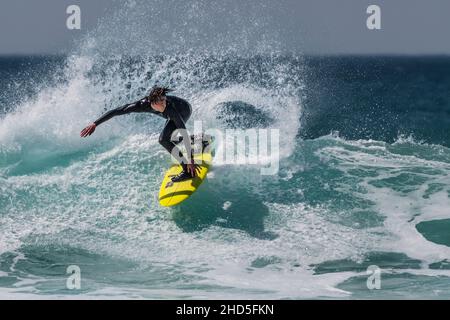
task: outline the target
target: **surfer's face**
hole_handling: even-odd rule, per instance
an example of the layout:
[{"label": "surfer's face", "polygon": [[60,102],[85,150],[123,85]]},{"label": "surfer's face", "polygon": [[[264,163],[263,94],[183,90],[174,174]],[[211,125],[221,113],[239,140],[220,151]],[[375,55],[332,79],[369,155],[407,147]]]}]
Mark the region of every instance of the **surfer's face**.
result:
[{"label": "surfer's face", "polygon": [[151,106],[153,109],[159,112],[163,112],[165,110],[166,106],[166,97],[162,97],[159,101],[155,102],[152,103]]}]

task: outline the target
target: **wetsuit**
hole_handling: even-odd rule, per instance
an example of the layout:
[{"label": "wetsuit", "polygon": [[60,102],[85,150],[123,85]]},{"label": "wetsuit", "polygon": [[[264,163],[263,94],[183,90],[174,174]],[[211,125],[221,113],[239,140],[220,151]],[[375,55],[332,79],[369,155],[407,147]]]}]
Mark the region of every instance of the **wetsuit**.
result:
[{"label": "wetsuit", "polygon": [[[185,123],[187,122],[191,115],[192,109],[191,105],[185,100],[175,96],[166,96],[166,107],[163,113],[157,111],[152,108],[148,97],[142,99],[133,103],[125,105],[109,111],[93,122],[97,126],[115,116],[133,113],[152,113],[167,119],[165,126],[159,138],[159,142],[171,155],[174,148],[178,149],[179,156],[183,164],[187,163],[187,159],[183,156],[181,152],[173,141],[171,141],[171,134],[177,129],[186,129]],[[186,148],[189,152],[191,147],[189,143],[190,139],[186,139]]]}]

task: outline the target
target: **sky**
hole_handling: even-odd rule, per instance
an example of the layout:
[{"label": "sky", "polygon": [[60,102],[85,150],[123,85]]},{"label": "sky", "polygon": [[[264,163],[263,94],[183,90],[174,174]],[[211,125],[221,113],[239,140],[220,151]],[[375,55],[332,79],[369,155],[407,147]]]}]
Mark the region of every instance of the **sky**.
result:
[{"label": "sky", "polygon": [[[406,54],[410,55],[427,54],[450,54],[450,42],[447,35],[450,30],[450,0],[444,0],[244,0],[191,0],[204,8],[203,14],[210,15],[217,27],[205,31],[205,39],[212,37],[219,27],[225,30],[232,27],[226,19],[220,21],[223,14],[241,15],[243,20],[257,7],[259,18],[267,22],[259,32],[275,35],[285,49],[311,54]],[[100,21],[138,0],[119,1],[114,0],[0,0],[0,54],[53,54],[70,53],[76,40],[97,29]],[[81,30],[70,30],[66,28],[67,6],[76,4],[81,8]],[[368,30],[366,23],[367,16],[366,10],[369,5],[378,5],[381,10],[381,30]],[[169,26],[172,21],[178,23],[183,20],[183,16],[173,16],[163,11],[171,11],[170,7],[161,6],[158,10],[162,15],[167,14]],[[130,20],[143,18],[130,16]],[[248,23],[254,23],[250,18]],[[145,0],[151,2],[157,0]]]}]

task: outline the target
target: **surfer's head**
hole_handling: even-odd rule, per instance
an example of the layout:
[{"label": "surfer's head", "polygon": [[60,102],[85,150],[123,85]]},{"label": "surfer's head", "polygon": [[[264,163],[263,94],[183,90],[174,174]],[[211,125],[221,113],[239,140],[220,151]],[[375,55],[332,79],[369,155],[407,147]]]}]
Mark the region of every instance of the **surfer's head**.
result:
[{"label": "surfer's head", "polygon": [[157,111],[162,112],[165,110],[166,106],[166,94],[169,92],[174,91],[166,87],[160,87],[154,86],[150,91],[148,97],[151,107]]}]

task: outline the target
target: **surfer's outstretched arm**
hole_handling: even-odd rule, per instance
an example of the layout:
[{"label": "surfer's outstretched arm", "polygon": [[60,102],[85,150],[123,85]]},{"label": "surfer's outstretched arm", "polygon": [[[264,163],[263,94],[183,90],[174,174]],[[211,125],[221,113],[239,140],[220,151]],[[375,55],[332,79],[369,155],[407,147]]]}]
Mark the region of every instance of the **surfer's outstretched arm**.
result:
[{"label": "surfer's outstretched arm", "polygon": [[136,112],[142,112],[149,111],[144,108],[145,104],[145,99],[133,103],[124,105],[109,111],[104,114],[98,119],[88,126],[81,131],[80,136],[85,137],[90,136],[95,130],[97,126],[103,123],[116,116]]},{"label": "surfer's outstretched arm", "polygon": [[144,103],[145,99],[133,103],[124,105],[115,109],[113,109],[109,111],[104,114],[93,123],[97,126],[103,123],[116,116],[121,115],[127,114],[135,112],[142,112],[147,111],[143,109],[143,107]]}]

